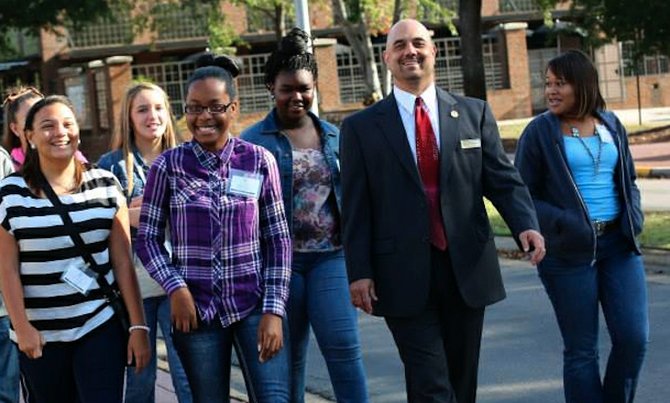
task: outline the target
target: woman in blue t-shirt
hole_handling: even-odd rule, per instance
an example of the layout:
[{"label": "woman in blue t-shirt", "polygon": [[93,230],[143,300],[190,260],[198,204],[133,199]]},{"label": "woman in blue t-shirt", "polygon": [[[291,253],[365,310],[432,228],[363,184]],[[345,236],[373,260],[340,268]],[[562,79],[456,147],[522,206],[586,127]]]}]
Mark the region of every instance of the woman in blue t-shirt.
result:
[{"label": "woman in blue t-shirt", "polygon": [[[525,129],[518,146],[515,162],[533,197],[547,250],[545,258],[538,266],[539,275],[553,305],[564,342],[564,394],[567,402],[632,402],[648,340],[648,312],[644,269],[636,236],[641,232],[643,220],[634,168],[624,127],[614,114],[604,110],[605,104],[599,90],[597,71],[586,55],[579,51],[571,50],[551,60],[546,70],[545,93],[548,111],[536,117]],[[598,355],[599,305],[602,310],[612,342],[612,346],[604,378],[600,376]]]}]

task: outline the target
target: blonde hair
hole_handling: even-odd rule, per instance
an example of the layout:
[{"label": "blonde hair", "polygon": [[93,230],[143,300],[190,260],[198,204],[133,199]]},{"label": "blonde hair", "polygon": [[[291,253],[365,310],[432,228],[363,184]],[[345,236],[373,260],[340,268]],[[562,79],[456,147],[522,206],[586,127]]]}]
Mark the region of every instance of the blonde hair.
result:
[{"label": "blonde hair", "polygon": [[127,194],[130,195],[134,186],[133,176],[134,160],[134,156],[132,148],[136,141],[131,116],[132,103],[140,92],[146,90],[158,92],[163,98],[164,106],[168,113],[169,118],[166,124],[166,128],[165,132],[161,138],[161,151],[173,148],[177,145],[177,133],[173,122],[174,118],[171,109],[168,96],[162,88],[152,83],[146,82],[136,82],[127,89],[124,95],[121,105],[122,114],[117,129],[112,137],[110,148],[113,150],[122,149],[127,175]]}]

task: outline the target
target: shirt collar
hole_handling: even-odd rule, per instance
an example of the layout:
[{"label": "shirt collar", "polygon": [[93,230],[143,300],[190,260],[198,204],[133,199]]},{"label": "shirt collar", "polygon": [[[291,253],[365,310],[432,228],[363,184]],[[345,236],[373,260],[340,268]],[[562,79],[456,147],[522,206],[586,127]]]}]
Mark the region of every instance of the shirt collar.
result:
[{"label": "shirt collar", "polygon": [[209,151],[203,148],[201,144],[194,140],[191,141],[191,146],[197,158],[202,166],[210,170],[217,170],[220,165],[226,164],[230,159],[235,146],[238,140],[234,137],[230,136],[227,142],[221,150],[214,152]]},{"label": "shirt collar", "polygon": [[[395,86],[393,88],[393,94],[399,106],[412,116],[414,113],[416,96]],[[423,100],[428,110],[429,114],[437,113],[437,98],[436,89],[434,83],[432,82],[420,96]]]}]

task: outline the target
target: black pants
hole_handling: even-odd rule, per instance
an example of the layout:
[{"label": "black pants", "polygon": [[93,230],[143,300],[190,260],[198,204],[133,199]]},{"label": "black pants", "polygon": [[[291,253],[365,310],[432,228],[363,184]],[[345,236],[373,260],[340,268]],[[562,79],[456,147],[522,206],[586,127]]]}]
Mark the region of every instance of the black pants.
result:
[{"label": "black pants", "polygon": [[30,402],[43,403],[57,402],[96,403],[121,403],[123,396],[123,385],[125,373],[125,346],[121,327],[117,319],[113,318],[80,339],[72,342],[58,342],[48,343],[44,346],[42,358],[30,359],[24,353],[19,354],[21,371],[30,392]]},{"label": "black pants", "polygon": [[484,312],[484,308],[472,308],[466,305],[457,287],[448,253],[432,248],[431,260],[432,264],[431,293],[428,304],[423,312],[415,316],[398,318],[386,317],[386,322],[393,336],[404,366],[408,400],[409,403],[437,402],[444,403],[475,403],[476,397],[478,367]]}]

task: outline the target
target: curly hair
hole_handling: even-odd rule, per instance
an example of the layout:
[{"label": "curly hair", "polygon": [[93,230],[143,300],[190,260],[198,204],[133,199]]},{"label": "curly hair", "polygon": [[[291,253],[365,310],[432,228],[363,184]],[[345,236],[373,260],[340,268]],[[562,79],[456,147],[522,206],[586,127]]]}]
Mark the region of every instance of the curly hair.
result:
[{"label": "curly hair", "polygon": [[294,72],[300,70],[306,70],[312,73],[314,80],[317,81],[318,71],[316,60],[313,54],[309,51],[310,39],[309,35],[303,30],[296,27],[283,37],[276,48],[269,57],[265,65],[265,83],[268,88],[274,83],[277,76],[283,71]]}]

